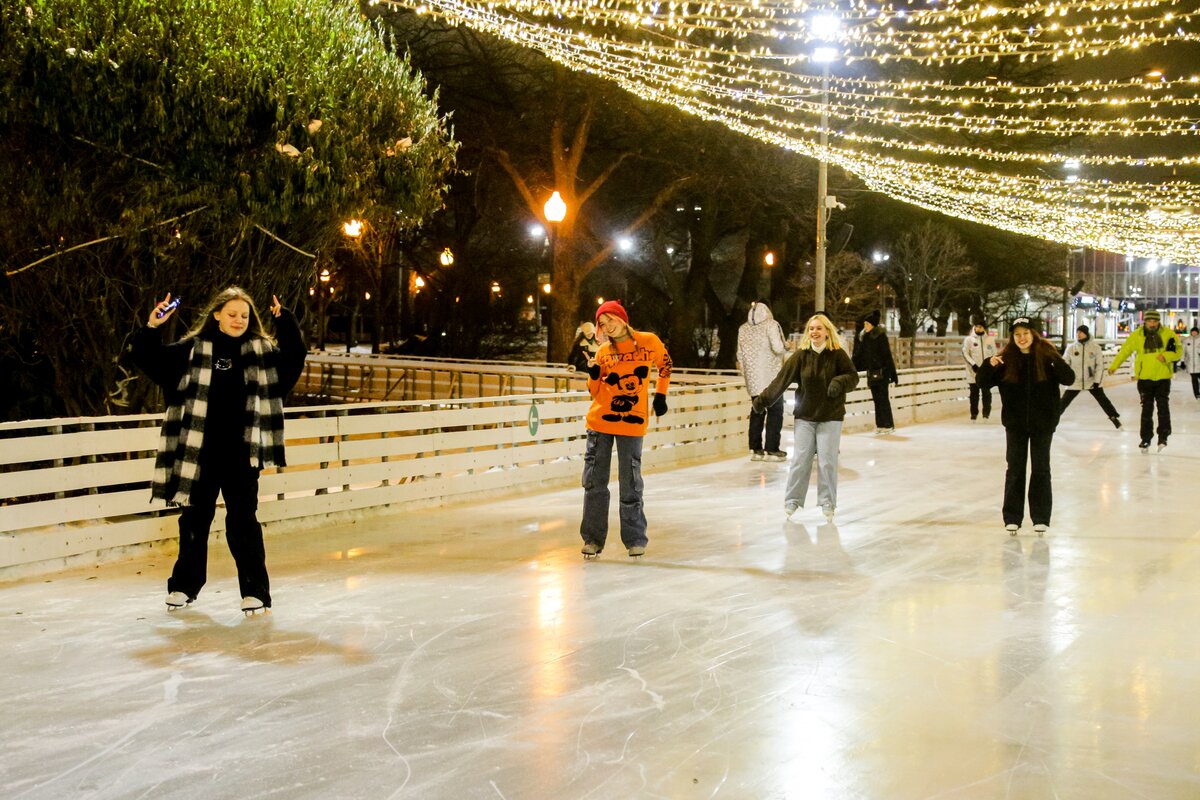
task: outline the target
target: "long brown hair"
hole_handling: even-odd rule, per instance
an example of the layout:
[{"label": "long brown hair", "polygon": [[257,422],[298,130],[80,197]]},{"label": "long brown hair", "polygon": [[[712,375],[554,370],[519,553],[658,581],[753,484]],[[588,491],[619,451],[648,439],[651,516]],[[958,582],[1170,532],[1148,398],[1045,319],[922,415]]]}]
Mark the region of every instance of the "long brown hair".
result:
[{"label": "long brown hair", "polygon": [[213,315],[231,301],[240,300],[247,303],[250,311],[250,324],[246,334],[264,339],[274,344],[274,339],[266,332],[253,300],[247,292],[239,287],[231,286],[217,292],[210,300],[202,313],[192,327],[183,338],[186,339],[201,336],[211,338],[213,333],[219,329],[219,324]]},{"label": "long brown hair", "polygon": [[1009,383],[1019,383],[1024,361],[1032,358],[1031,371],[1032,380],[1036,382],[1046,381],[1050,372],[1049,365],[1052,360],[1061,358],[1056,348],[1036,331],[1029,329],[1034,337],[1028,354],[1022,352],[1015,342],[1015,328],[1010,334],[1009,341],[999,355],[1003,361],[1003,381]]}]

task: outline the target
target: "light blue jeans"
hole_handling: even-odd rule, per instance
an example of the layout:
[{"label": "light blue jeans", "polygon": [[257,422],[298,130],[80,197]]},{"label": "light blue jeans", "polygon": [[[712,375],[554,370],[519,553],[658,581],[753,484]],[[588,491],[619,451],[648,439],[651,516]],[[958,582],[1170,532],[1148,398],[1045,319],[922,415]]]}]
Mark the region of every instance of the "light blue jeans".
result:
[{"label": "light blue jeans", "polygon": [[620,536],[625,547],[647,546],[647,523],[643,509],[643,482],[641,472],[641,456],[644,437],[609,434],[588,430],[582,484],[585,491],[583,511],[580,533],[584,542],[596,544],[602,551],[607,538],[610,495],[609,486],[612,449],[615,440],[618,456]]},{"label": "light blue jeans", "polygon": [[813,465],[814,455],[818,461],[818,503],[823,510],[836,509],[838,456],[842,421],[814,422],[795,418],[794,423],[794,445],[785,494],[785,510],[790,511],[805,505]]}]

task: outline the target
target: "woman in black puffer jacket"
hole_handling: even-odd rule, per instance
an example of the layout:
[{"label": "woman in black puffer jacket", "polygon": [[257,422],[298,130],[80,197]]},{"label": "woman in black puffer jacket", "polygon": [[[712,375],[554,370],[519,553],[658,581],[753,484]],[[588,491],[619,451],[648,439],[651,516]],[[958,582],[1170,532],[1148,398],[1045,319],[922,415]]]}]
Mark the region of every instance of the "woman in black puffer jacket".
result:
[{"label": "woman in black puffer jacket", "polygon": [[1026,464],[1030,464],[1028,499],[1030,518],[1039,537],[1045,533],[1050,523],[1052,504],[1050,461],[1051,442],[1059,420],[1060,386],[1074,383],[1074,372],[1053,346],[1036,333],[1029,317],[1020,317],[1012,322],[1010,340],[1002,352],[983,362],[977,373],[977,383],[982,387],[997,386],[1003,403],[1002,420],[1007,436],[1005,491],[1002,512],[1006,530],[1015,536],[1023,520],[1025,500]]}]

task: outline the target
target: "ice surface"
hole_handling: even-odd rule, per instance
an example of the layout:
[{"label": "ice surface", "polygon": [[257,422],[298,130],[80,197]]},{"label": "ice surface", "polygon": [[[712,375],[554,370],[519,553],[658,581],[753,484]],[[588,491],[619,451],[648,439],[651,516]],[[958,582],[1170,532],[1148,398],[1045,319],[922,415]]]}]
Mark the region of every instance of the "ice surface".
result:
[{"label": "ice surface", "polygon": [[7,798],[1056,798],[1199,798],[1200,556],[1196,507],[1200,405],[1180,380],[1172,397],[1176,433],[1162,455],[1137,451],[1137,399],[1131,385],[1112,390],[1126,427],[1115,432],[1090,397],[1080,396],[1068,411],[1053,446],[1055,516],[1047,538],[1006,536],[999,513],[1005,441],[998,419],[972,426],[965,418],[843,438],[838,524],[826,525],[815,507],[804,524],[785,523],[781,495],[787,464],[724,460],[645,476],[650,545],[643,561],[628,560],[617,536],[615,484],[609,544],[597,562],[579,556],[580,489],[412,513],[267,538],[275,607],[273,616],[243,619],[229,555],[222,544],[211,548],[209,584],[193,606],[170,615],[162,607],[171,557],[160,555],[0,586],[5,701],[0,736],[0,796]]}]

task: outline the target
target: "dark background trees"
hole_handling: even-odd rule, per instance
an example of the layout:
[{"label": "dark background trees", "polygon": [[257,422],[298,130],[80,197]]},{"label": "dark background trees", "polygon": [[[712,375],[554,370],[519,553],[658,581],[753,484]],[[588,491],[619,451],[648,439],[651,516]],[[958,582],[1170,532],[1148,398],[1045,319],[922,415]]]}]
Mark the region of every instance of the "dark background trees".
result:
[{"label": "dark background trees", "polygon": [[316,0],[266,0],[232,4],[210,0],[114,3],[98,0],[49,1],[30,4],[5,3],[0,37],[0,178],[0,256],[7,280],[0,288],[0,359],[32,389],[48,377],[54,383],[5,416],[23,413],[91,414],[141,406],[140,392],[120,358],[125,337],[167,290],[184,297],[184,320],[215,290],[236,281],[265,303],[274,292],[289,305],[298,306],[315,277],[316,258],[337,247],[341,218],[383,216],[413,230],[439,207],[455,147],[417,72],[384,49],[372,27],[352,8]]}]

